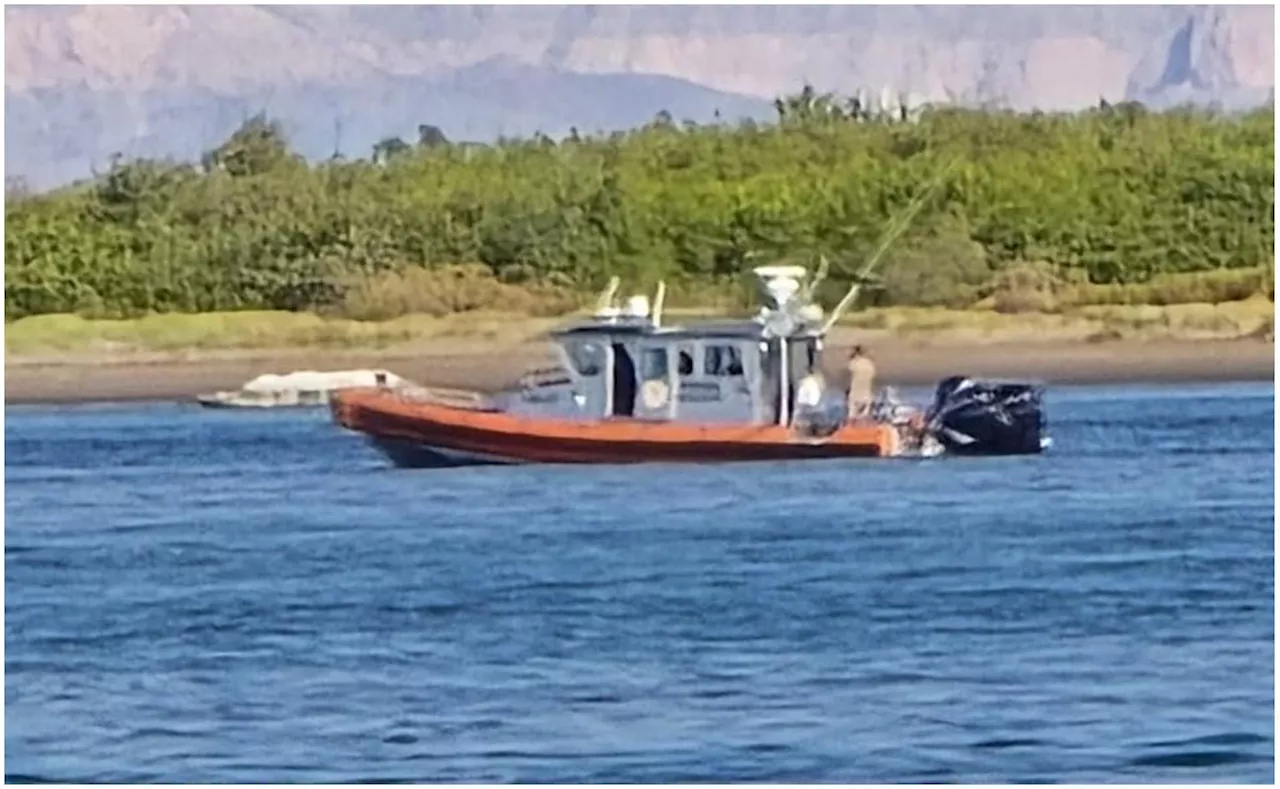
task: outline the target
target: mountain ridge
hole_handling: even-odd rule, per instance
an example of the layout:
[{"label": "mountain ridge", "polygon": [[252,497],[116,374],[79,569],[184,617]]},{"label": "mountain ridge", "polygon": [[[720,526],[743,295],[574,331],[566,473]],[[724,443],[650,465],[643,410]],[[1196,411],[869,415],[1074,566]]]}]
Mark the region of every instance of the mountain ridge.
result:
[{"label": "mountain ridge", "polygon": [[1274,91],[1274,8],[1269,6],[1061,6],[968,8],[939,6],[562,6],[558,7],[184,6],[7,7],[6,14],[6,156],[13,171],[42,187],[85,176],[116,150],[132,156],[193,158],[226,137],[246,115],[265,109],[295,131],[295,146],[308,156],[366,155],[374,141],[431,123],[453,138],[491,139],[497,136],[627,128],[663,111],[703,123],[715,117],[769,117],[771,99],[809,84],[822,91],[894,88],[930,101],[995,102],[1019,109],[1076,109],[1106,101],[1138,100],[1154,106],[1213,102],[1230,108],[1265,103]]}]

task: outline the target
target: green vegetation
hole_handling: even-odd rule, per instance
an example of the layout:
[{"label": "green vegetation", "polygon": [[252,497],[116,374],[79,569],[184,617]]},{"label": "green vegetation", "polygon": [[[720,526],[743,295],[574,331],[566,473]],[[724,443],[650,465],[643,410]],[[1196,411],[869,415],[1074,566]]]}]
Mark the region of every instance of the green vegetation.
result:
[{"label": "green vegetation", "polygon": [[[7,325],[5,340],[10,362],[85,353],[92,360],[152,353],[187,357],[208,352],[268,352],[323,349],[411,350],[416,356],[433,348],[447,352],[509,348],[538,338],[559,322],[555,319],[515,319],[508,313],[477,311],[438,317],[416,314],[380,321],[359,321],[302,312],[238,312],[157,315],[127,320],[89,320],[73,315],[30,316]],[[942,344],[978,344],[992,342],[1053,342],[1127,340],[1272,338],[1274,304],[1262,297],[1219,304],[1191,303],[1166,306],[1092,305],[1048,313],[1007,314],[988,309],[953,310],[927,307],[875,307],[848,315],[837,327],[832,341],[839,343],[841,332],[854,331],[860,340],[889,336]],[[710,317],[705,310],[667,310],[669,321]]]},{"label": "green vegetation", "polygon": [[304,311],[373,321],[416,313],[439,316],[471,309],[540,316],[572,309],[617,273],[631,290],[666,279],[673,306],[701,303],[727,308],[741,303],[745,270],[781,258],[811,264],[822,253],[833,262],[822,296],[832,305],[894,216],[949,163],[942,185],[882,264],[883,282],[866,296],[870,306],[985,307],[996,312],[1055,312],[1097,304],[1220,302],[1273,293],[1274,115],[1271,107],[1234,118],[1185,109],[1155,115],[1128,103],[1075,114],[1022,114],[951,109],[929,110],[915,124],[857,120],[832,97],[807,93],[780,102],[778,123],[680,127],[664,116],[633,132],[555,142],[545,137],[486,146],[450,143],[427,125],[416,144],[382,141],[368,160],[307,164],[290,151],[277,126],[261,116],[251,120],[197,166],[150,161],[117,162],[96,180],[43,195],[9,195],[6,201],[5,302],[7,320],[66,312],[94,319],[245,310]]},{"label": "green vegetation", "polygon": [[246,350],[392,348],[430,340],[473,341],[490,345],[519,343],[550,327],[550,321],[527,319],[513,322],[508,314],[479,312],[439,317],[409,315],[390,320],[370,322],[324,317],[309,313],[274,311],[244,311],[213,313],[156,315],[126,320],[88,320],[75,315],[55,314],[27,317],[7,325],[5,336],[6,354],[21,357],[56,355],[74,352],[96,355]]}]

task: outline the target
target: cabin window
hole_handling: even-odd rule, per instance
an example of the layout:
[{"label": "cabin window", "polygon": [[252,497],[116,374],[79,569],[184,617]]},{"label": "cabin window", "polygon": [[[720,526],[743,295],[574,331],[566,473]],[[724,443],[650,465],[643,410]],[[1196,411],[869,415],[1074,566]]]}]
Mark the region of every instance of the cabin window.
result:
[{"label": "cabin window", "polygon": [[679,350],[678,363],[678,374],[683,377],[692,376],[694,369],[694,362],[692,350],[688,348],[682,348]]},{"label": "cabin window", "polygon": [[709,376],[715,376],[722,377],[743,375],[743,366],[741,357],[738,347],[731,345],[710,345],[705,348],[704,367],[704,373]]},{"label": "cabin window", "polygon": [[669,370],[667,348],[650,348],[644,350],[642,357],[642,379],[647,380],[665,380],[668,376]]},{"label": "cabin window", "polygon": [[567,344],[568,354],[577,372],[581,375],[589,377],[599,374],[603,367],[604,359],[604,350],[597,342],[586,341]]}]

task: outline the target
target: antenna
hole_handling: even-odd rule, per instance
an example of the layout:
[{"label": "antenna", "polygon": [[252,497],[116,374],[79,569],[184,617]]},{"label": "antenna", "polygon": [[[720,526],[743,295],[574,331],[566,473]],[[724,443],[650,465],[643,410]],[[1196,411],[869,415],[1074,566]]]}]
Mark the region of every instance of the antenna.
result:
[{"label": "antenna", "polygon": [[610,278],[609,284],[597,299],[595,311],[598,313],[605,313],[611,310],[613,306],[613,299],[620,286],[620,278],[615,275]]},{"label": "antenna", "polygon": [[898,220],[892,223],[885,233],[879,246],[867,263],[855,276],[853,284],[842,299],[832,311],[822,330],[822,334],[827,334],[856,298],[862,285],[867,279],[891,244],[904,232],[926,201],[933,193],[958,160],[957,156],[949,162],[932,182],[915,197]]},{"label": "antenna", "polygon": [[829,270],[829,259],[824,255],[819,255],[819,266],[813,277],[802,291],[802,303],[809,304],[813,303],[817,288],[825,279]]},{"label": "antenna", "polygon": [[661,326],[661,317],[665,296],[665,282],[660,280],[657,286],[651,311],[651,321],[656,329]]}]

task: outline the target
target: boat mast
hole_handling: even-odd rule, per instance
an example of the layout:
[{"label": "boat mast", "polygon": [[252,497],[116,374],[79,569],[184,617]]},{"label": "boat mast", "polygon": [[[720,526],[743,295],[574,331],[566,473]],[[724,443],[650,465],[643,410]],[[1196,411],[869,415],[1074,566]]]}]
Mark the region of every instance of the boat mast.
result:
[{"label": "boat mast", "polygon": [[661,327],[661,315],[664,304],[665,296],[665,282],[660,280],[657,285],[653,303],[650,312],[650,319],[655,329]]},{"label": "boat mast", "polygon": [[767,300],[772,303],[765,306],[758,318],[763,324],[763,331],[766,341],[773,339],[778,341],[779,358],[778,373],[779,395],[778,424],[785,427],[790,423],[790,379],[789,340],[804,321],[802,309],[805,305],[796,303],[796,297],[801,291],[801,281],[808,272],[801,266],[762,266],[752,270],[759,280]]},{"label": "boat mast", "polygon": [[780,387],[779,418],[778,425],[785,427],[790,423],[789,395],[790,386],[789,375],[789,357],[787,340],[785,336],[778,337],[780,357]]}]

